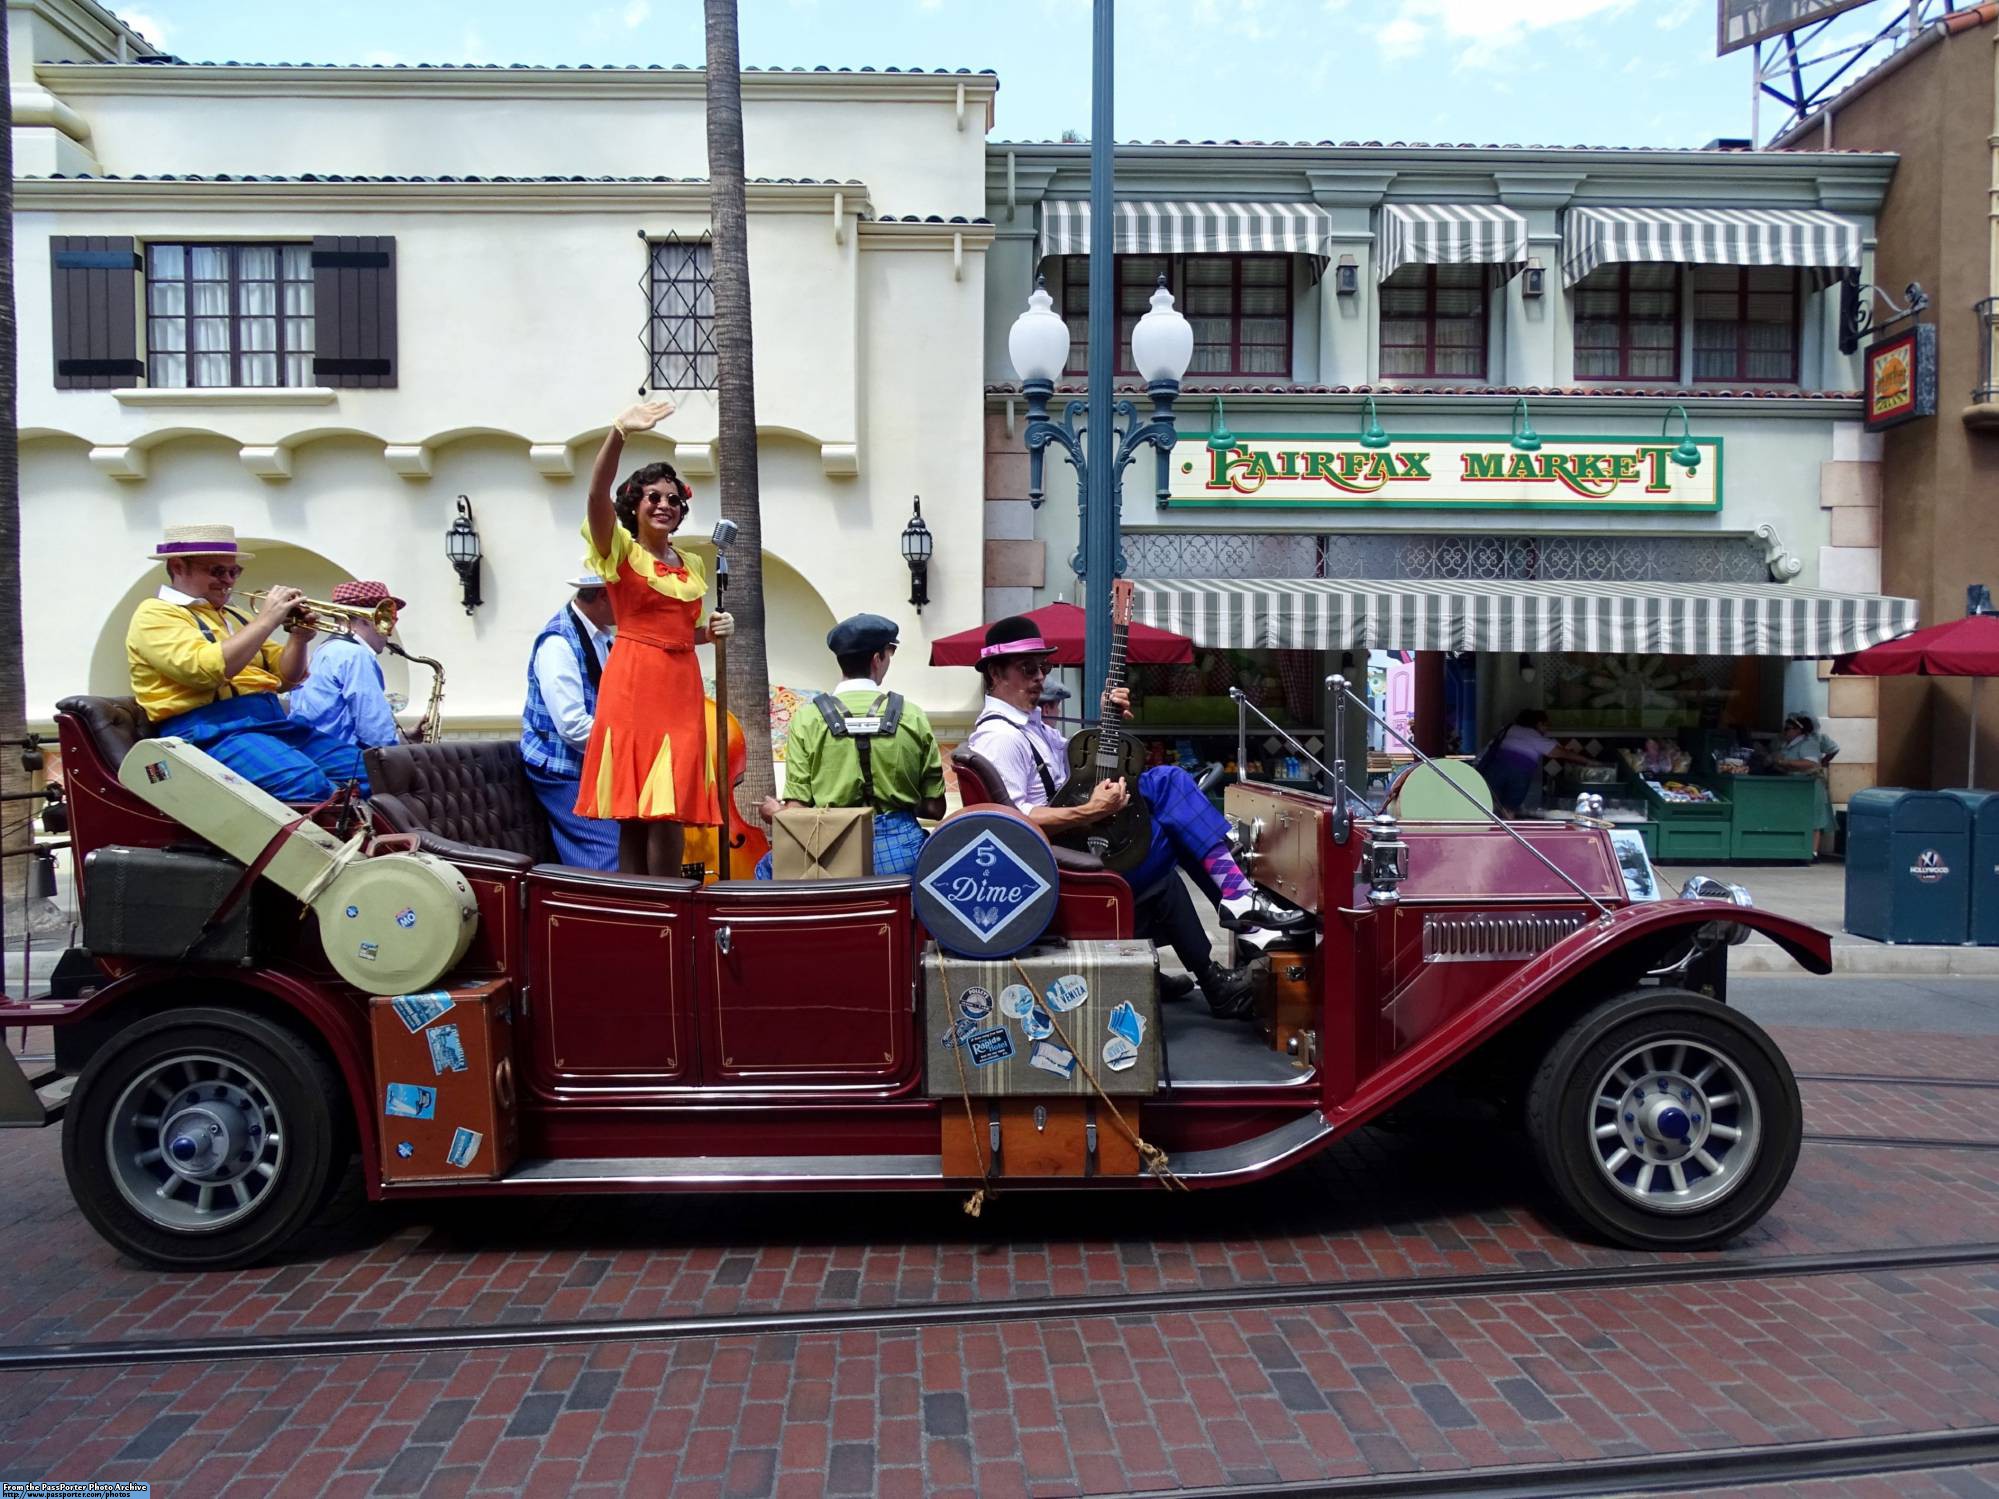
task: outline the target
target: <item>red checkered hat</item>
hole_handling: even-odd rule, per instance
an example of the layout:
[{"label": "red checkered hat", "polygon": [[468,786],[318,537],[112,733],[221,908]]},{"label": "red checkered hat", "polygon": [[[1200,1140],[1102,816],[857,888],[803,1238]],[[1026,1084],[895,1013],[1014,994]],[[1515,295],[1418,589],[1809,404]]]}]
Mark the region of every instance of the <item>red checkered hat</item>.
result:
[{"label": "red checkered hat", "polygon": [[392,602],[399,611],[407,607],[406,601],[391,594],[385,583],[375,580],[355,580],[337,584],[332,591],[330,602],[338,604],[366,607],[372,607],[384,601]]}]

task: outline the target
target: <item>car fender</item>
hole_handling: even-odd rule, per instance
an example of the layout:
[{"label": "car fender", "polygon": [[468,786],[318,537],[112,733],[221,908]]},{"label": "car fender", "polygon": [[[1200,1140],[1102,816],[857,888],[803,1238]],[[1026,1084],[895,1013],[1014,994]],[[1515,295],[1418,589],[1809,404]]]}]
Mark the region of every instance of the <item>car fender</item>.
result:
[{"label": "car fender", "polygon": [[1776,913],[1714,901],[1675,900],[1624,906],[1592,921],[1499,981],[1487,996],[1446,1021],[1367,1078],[1355,1092],[1329,1110],[1328,1117],[1342,1130],[1374,1116],[1420,1087],[1544,1001],[1619,952],[1683,929],[1690,933],[1711,922],[1723,921],[1765,934],[1809,972],[1822,975],[1832,971],[1831,937],[1806,923]]},{"label": "car fender", "polygon": [[[359,1008],[300,976],[274,969],[233,969],[201,975],[220,991],[211,1002],[224,1003],[247,992],[264,998],[268,1006],[322,1045],[343,1079],[357,1131],[357,1142],[365,1163],[378,1159],[370,1045]],[[87,1028],[98,1022],[112,1022],[117,1013],[137,1004],[137,1013],[153,1017],[163,1009],[144,1003],[149,992],[167,987],[184,996],[191,977],[187,969],[148,965],[106,984],[85,998],[60,1010],[38,1009],[31,1023],[61,1031]],[[371,1169],[363,1172],[371,1196],[379,1196],[379,1172]],[[107,1026],[99,1043],[115,1034],[115,1024]],[[7,1024],[20,1023],[10,1013]]]}]

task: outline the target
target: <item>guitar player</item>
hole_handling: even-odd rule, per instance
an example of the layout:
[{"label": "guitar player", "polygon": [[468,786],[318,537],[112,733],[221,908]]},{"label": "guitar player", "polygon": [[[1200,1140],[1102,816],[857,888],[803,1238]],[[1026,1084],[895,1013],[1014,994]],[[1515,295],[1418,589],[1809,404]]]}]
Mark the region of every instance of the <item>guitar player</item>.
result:
[{"label": "guitar player", "polygon": [[[1171,765],[1150,767],[1139,777],[1138,792],[1152,805],[1151,844],[1144,859],[1128,876],[1134,894],[1137,935],[1174,950],[1218,1018],[1249,1019],[1253,1016],[1253,980],[1247,968],[1224,969],[1214,961],[1209,939],[1178,872],[1185,870],[1214,898],[1223,926],[1236,930],[1296,925],[1308,919],[1302,911],[1276,909],[1257,892],[1227,849],[1227,824],[1182,768]],[[1071,807],[1049,806],[1067,766],[1067,740],[1043,722],[1038,704],[1052,652],[1031,620],[1016,615],[989,626],[977,664],[987,694],[966,747],[987,760],[1002,777],[1004,795],[1052,839],[1112,818],[1130,794],[1122,779],[1101,780],[1084,803]],[[1119,686],[1106,694],[1106,702],[1129,717],[1128,690]],[[1174,997],[1171,985],[1162,980],[1162,998]]]}]

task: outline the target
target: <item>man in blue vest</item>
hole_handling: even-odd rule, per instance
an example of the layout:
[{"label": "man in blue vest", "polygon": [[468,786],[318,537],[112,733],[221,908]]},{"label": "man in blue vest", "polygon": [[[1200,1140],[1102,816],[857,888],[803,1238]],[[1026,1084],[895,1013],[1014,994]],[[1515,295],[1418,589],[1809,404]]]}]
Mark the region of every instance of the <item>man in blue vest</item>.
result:
[{"label": "man in blue vest", "polygon": [[599,685],[615,631],[614,616],[604,580],[587,574],[572,581],[573,599],[541,628],[531,652],[521,747],[526,776],[547,813],[559,860],[566,865],[611,871],[618,865],[618,823],[579,816],[576,811],[583,761],[593,725]]}]

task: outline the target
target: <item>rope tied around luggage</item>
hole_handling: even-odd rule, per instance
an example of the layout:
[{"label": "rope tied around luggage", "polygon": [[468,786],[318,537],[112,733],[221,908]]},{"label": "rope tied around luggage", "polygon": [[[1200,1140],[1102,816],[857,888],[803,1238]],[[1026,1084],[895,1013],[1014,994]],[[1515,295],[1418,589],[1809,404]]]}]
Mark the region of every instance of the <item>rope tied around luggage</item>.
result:
[{"label": "rope tied around luggage", "polygon": [[[1169,1157],[1164,1150],[1144,1140],[1124,1117],[1100,1083],[1085,1059],[1083,1051],[1071,1042],[1056,1015],[1055,1007],[1051,1003],[1046,1013],[1059,1041],[1074,1056],[1087,1084],[1108,1110],[1120,1131],[1131,1144],[1154,1176],[1170,1189],[1190,1190],[1187,1183],[1170,1169]],[[1027,988],[1038,996],[1046,998],[1015,955],[1011,960],[1016,971]]]},{"label": "rope tied around luggage", "polygon": [[[988,1197],[997,1197],[998,1191],[992,1180],[990,1159],[979,1143],[979,1127],[969,1091],[969,1083],[963,1060],[963,1047],[955,1033],[949,1046],[955,1061],[973,1149],[980,1166],[982,1185],[971,1194],[962,1206],[968,1216],[978,1218]],[[953,989],[943,951],[940,946],[937,950],[940,979],[948,996]]]}]

